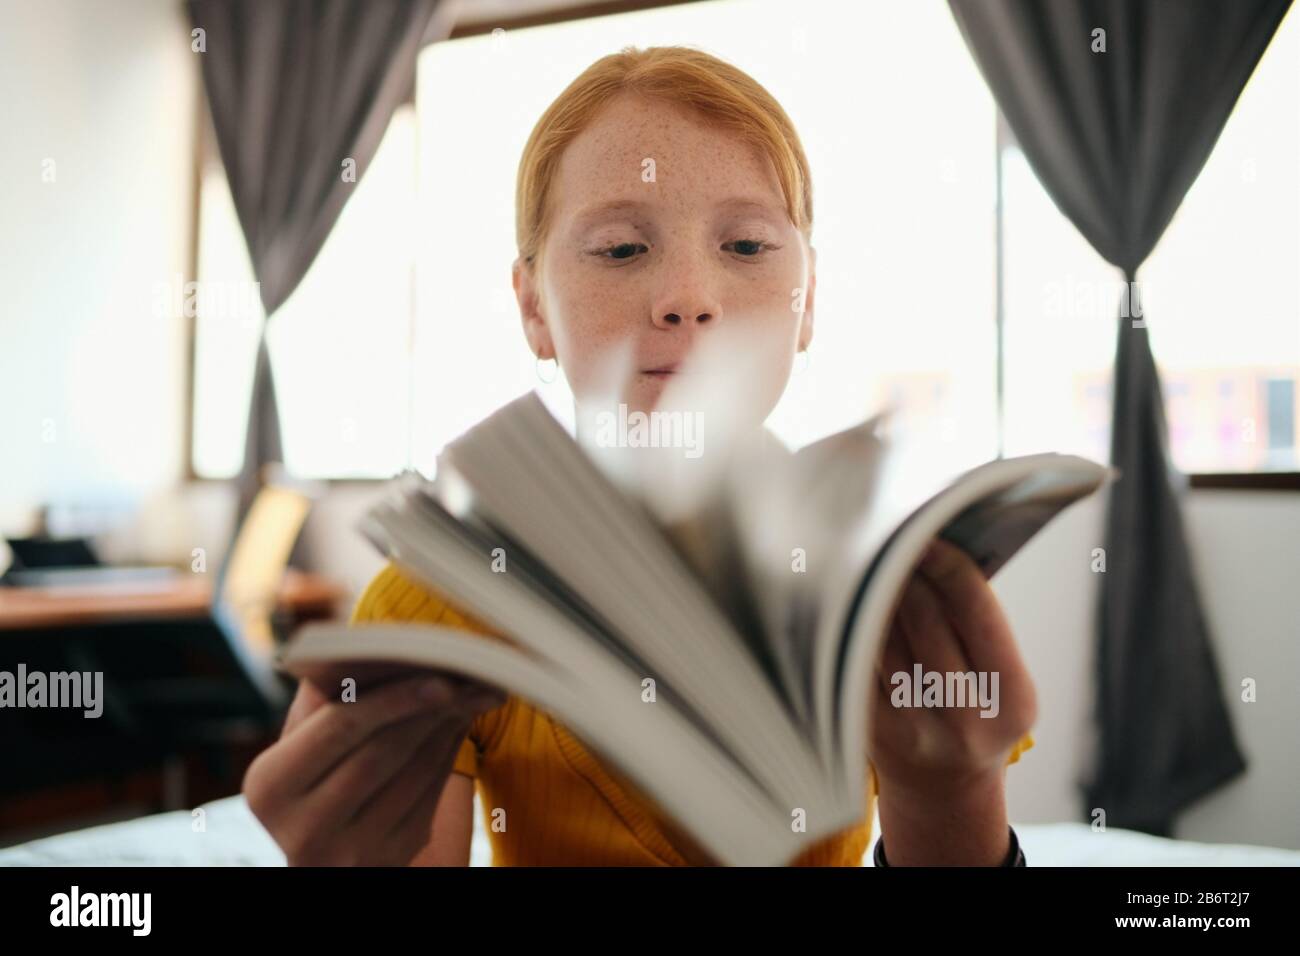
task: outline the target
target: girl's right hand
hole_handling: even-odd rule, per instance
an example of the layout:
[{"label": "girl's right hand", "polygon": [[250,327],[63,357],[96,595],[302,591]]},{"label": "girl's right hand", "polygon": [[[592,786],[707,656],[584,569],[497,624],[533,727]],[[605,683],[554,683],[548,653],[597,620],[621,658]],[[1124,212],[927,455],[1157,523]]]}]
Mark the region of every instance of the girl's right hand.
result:
[{"label": "girl's right hand", "polygon": [[285,853],[289,865],[406,865],[429,842],[433,816],[460,746],[475,715],[503,704],[502,691],[449,674],[431,670],[358,691],[354,702],[328,697],[306,679],[300,683],[279,740],[251,762],[242,787],[250,809]]}]

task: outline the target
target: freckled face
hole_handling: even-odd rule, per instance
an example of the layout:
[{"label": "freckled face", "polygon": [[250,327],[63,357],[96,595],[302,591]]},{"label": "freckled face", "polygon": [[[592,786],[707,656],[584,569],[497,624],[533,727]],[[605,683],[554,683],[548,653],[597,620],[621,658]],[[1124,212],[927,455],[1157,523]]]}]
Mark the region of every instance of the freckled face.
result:
[{"label": "freckled face", "polygon": [[[767,156],[687,108],[624,93],[613,100],[563,152],[549,198],[553,218],[542,249],[540,284],[525,273],[515,273],[525,328],[535,354],[557,358],[580,402],[604,381],[601,372],[619,348],[630,348],[633,366],[620,398],[634,410],[651,411],[674,372],[702,338],[725,324],[764,355],[758,392],[765,407],[754,410],[759,420],[765,419],[786,385],[796,350],[811,341],[815,255],[788,217],[779,181]],[[805,290],[802,314],[793,308],[797,290]]]}]

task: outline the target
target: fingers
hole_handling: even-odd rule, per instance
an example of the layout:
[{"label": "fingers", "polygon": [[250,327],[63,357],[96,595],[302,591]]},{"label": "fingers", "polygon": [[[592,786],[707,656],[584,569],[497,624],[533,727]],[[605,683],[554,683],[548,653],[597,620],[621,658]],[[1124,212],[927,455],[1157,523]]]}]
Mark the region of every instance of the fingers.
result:
[{"label": "fingers", "polygon": [[958,634],[972,669],[989,672],[1012,671],[1021,667],[1018,650],[1001,606],[980,569],[964,551],[947,541],[937,539],[917,570],[929,583],[950,620],[959,622]]},{"label": "fingers", "polygon": [[897,605],[892,625],[882,652],[880,676],[882,689],[888,692],[894,675],[901,672],[911,675],[914,663],[919,663],[923,669],[952,672],[968,670],[961,642],[944,612],[941,602],[932,585],[920,573],[914,573],[909,580]]},{"label": "fingers", "polygon": [[991,721],[982,708],[894,711],[886,702],[875,707],[870,747],[877,769],[890,777],[923,779],[931,771],[951,772],[955,768],[992,765],[1005,756],[1004,737],[1033,723],[1036,712],[1034,689],[1003,611],[980,569],[960,548],[939,540],[918,566],[900,598],[881,656],[881,691],[889,693],[884,684],[896,670],[911,670],[915,661],[926,672],[996,674],[999,682],[991,685],[995,701],[1000,701]]},{"label": "fingers", "polygon": [[379,852],[385,860],[391,861],[393,865],[407,865],[432,838],[434,819],[440,798],[446,787],[446,778],[440,778],[436,782],[426,778],[425,788],[412,808],[376,845]]},{"label": "fingers", "polygon": [[[418,761],[426,769],[422,778],[424,785],[404,812],[389,817],[389,833],[380,843],[390,848],[387,852],[402,858],[401,862],[406,863],[427,844],[431,837],[433,820],[452,772],[456,754],[464,737],[463,732],[443,736],[433,735],[427,746],[420,750]],[[376,807],[376,814],[385,812]]]},{"label": "fingers", "polygon": [[362,693],[355,702],[332,701],[319,707],[304,718],[293,731],[258,758],[250,769],[245,786],[260,790],[263,784],[273,792],[271,811],[284,802],[295,803],[367,737],[381,728],[422,712],[431,712],[447,707],[452,696],[446,678],[433,677],[394,682]]},{"label": "fingers", "polygon": [[[390,789],[398,789],[403,770],[411,766],[413,757],[433,732],[451,719],[445,714],[422,714],[382,728],[349,753],[316,785],[299,802],[297,812],[300,819],[318,825],[318,821],[328,821],[333,828],[351,826],[371,802],[381,797]],[[420,768],[421,777],[428,768]]]},{"label": "fingers", "polygon": [[428,672],[418,678],[399,680],[363,689],[354,703],[328,698],[327,692],[304,682],[295,698],[281,739],[252,762],[242,786],[250,808],[294,863],[334,864],[411,859],[428,840],[428,832],[418,834],[420,815],[426,828],[452,769],[457,752],[476,715],[506,703],[505,693],[493,687],[444,673]]},{"label": "fingers", "polygon": [[281,732],[282,737],[286,735],[311,713],[328,702],[324,693],[315,684],[305,680],[299,682],[294,698],[286,715],[286,719]]},{"label": "fingers", "polygon": [[900,616],[902,601],[900,600],[880,654],[877,673],[878,687],[881,694],[887,699],[893,687],[892,680],[895,673],[911,671],[911,657],[910,648],[904,634]]},{"label": "fingers", "polygon": [[[382,777],[375,765],[377,758],[385,757],[394,762],[412,751],[426,729],[418,717],[380,730],[340,763],[325,780],[300,797],[275,822],[272,832],[292,865],[354,865],[362,863],[373,848],[373,841],[363,842],[353,836],[353,816],[375,787],[384,787],[401,768],[391,766]],[[373,774],[369,779],[357,780],[367,773]]]},{"label": "fingers", "polygon": [[1000,716],[1011,724],[1029,726],[1037,717],[1037,704],[1033,684],[1009,624],[997,598],[975,562],[959,548],[947,542],[938,541],[929,560],[922,563],[922,571],[934,584],[952,619],[962,622],[959,632],[969,660],[977,671],[999,675],[1004,694]]},{"label": "fingers", "polygon": [[407,815],[422,793],[431,782],[441,787],[452,768],[456,755],[472,724],[472,717],[449,713],[439,717],[435,723],[423,727],[414,747],[407,753],[387,786],[372,789],[356,814],[356,824],[377,839],[392,830],[401,819]]},{"label": "fingers", "polygon": [[915,679],[914,663],[927,672],[955,673],[967,671],[959,639],[943,611],[937,595],[922,575],[914,573],[909,580],[899,601],[893,625],[882,656],[883,672],[879,675],[881,699],[878,718],[886,722],[877,731],[888,734],[893,745],[912,751],[933,751],[936,747],[936,719],[927,711],[894,711],[893,695],[897,688],[893,677],[902,672],[910,681]]},{"label": "fingers", "polygon": [[900,610],[902,629],[911,650],[913,660],[920,663],[924,669],[947,673],[964,672],[970,669],[961,638],[949,619],[939,593],[923,574],[915,573],[906,589]]}]

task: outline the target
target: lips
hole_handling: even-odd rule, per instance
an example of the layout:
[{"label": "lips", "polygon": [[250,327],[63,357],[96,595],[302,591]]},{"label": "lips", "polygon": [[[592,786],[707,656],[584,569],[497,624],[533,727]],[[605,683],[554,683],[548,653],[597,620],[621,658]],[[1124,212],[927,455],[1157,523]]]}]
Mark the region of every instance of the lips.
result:
[{"label": "lips", "polygon": [[642,374],[660,377],[666,377],[675,374],[680,370],[681,363],[670,363],[664,365],[643,369]]}]

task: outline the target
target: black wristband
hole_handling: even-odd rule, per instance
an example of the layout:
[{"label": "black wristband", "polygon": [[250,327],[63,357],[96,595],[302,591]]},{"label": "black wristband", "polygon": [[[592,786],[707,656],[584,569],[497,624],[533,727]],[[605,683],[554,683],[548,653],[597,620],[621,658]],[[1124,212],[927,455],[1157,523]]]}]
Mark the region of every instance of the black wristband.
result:
[{"label": "black wristband", "polygon": [[[1009,826],[1010,847],[1006,858],[999,866],[1004,867],[1027,867],[1025,856],[1020,846],[1018,838],[1013,828]],[[873,853],[873,862],[875,867],[889,867],[890,865],[887,861],[882,837],[877,839]]]}]

